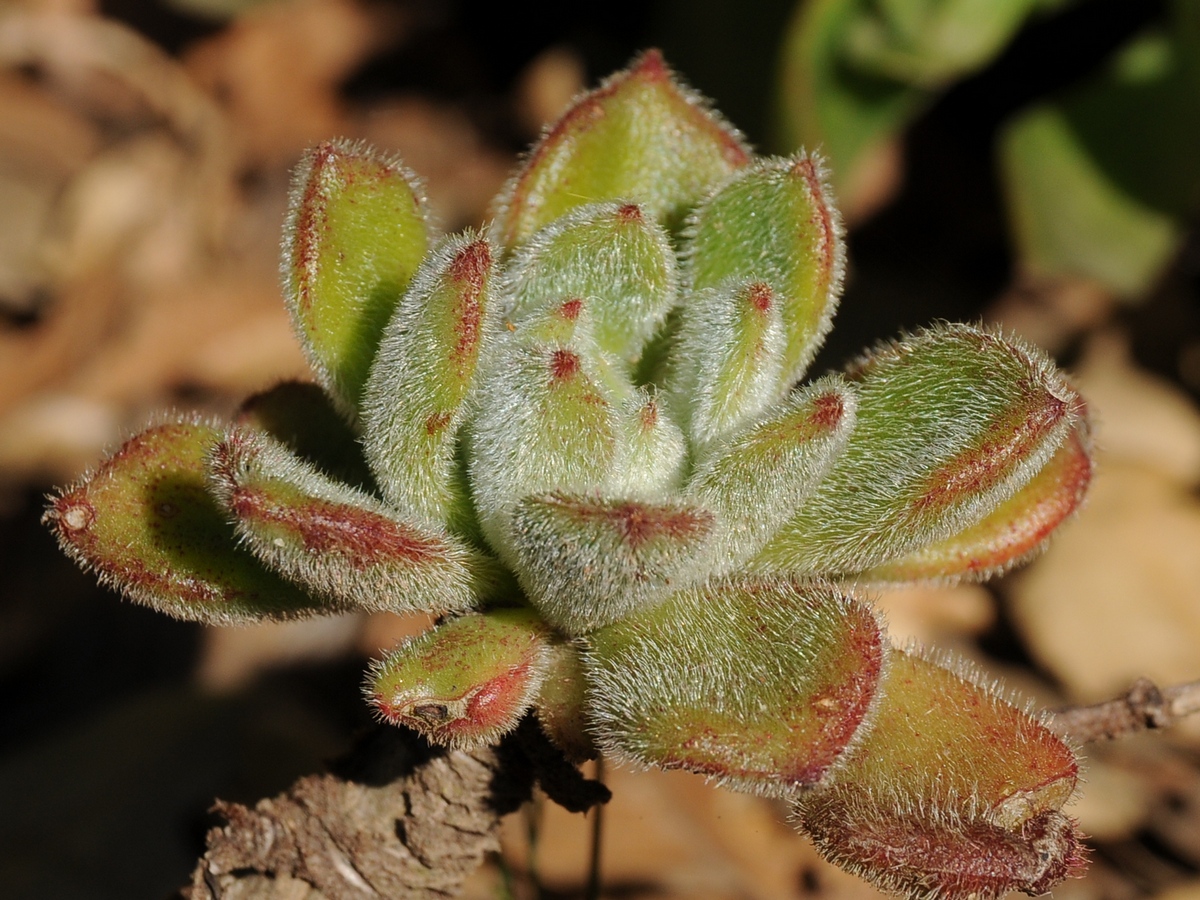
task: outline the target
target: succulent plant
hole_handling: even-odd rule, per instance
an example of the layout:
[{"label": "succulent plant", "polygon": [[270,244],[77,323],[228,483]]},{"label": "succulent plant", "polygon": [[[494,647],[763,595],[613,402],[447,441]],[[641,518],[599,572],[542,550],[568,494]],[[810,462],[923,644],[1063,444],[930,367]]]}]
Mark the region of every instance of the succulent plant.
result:
[{"label": "succulent plant", "polygon": [[440,622],[372,666],[365,693],[383,718],[452,748],[491,744],[531,713],[570,759],[602,753],[634,765],[691,770],[730,788],[791,800],[798,825],[827,857],[882,887],[915,897],[995,897],[1014,889],[1038,894],[1083,866],[1079,834],[1061,808],[1076,788],[1077,756],[1049,728],[958,663],[915,648],[893,649],[866,593],[873,585],[986,578],[1030,556],[1080,503],[1092,472],[1086,405],[1040,351],[985,327],[943,324],[871,349],[844,371],[800,384],[832,321],[844,270],[843,234],[818,156],[762,159],[651,51],[577,101],[531,151],[497,199],[487,231],[438,237],[415,179],[401,164],[358,144],[335,140],[310,150],[296,173],[281,262],[286,302],[319,384],[286,383],[248,400],[230,423],[183,417],[157,422],[52,501],[46,516],[66,552],[132,599],[181,618],[222,625],[357,610],[432,611]]}]

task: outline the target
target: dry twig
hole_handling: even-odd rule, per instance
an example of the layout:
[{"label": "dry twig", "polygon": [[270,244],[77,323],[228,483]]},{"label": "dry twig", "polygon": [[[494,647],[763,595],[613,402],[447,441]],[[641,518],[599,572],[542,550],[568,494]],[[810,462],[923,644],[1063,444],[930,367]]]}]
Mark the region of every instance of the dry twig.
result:
[{"label": "dry twig", "polygon": [[408,730],[380,726],[332,773],[300,779],[282,795],[261,801],[253,808],[219,802],[216,809],[229,823],[208,834],[208,850],[195,869],[191,886],[182,893],[189,900],[361,900],[365,898],[416,898],[452,896],[487,854],[499,848],[495,832],[502,816],[528,800],[534,783],[539,783],[552,800],[575,812],[606,801],[610,793],[599,783],[586,780],[546,741],[535,721],[531,719],[497,747],[470,752],[436,750]]},{"label": "dry twig", "polygon": [[1134,683],[1126,694],[1121,697],[1093,705],[1065,708],[1054,713],[1053,724],[1056,731],[1081,743],[1117,738],[1145,730],[1167,728],[1181,718],[1200,711],[1200,681],[1193,682],[1161,689],[1149,679],[1141,678]]}]

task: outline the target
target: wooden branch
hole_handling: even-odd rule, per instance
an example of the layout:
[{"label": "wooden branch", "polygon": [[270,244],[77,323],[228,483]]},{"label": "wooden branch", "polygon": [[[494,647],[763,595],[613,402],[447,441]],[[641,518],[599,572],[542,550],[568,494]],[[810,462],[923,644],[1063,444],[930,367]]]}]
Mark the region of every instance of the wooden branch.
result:
[{"label": "wooden branch", "polygon": [[1160,689],[1152,680],[1141,678],[1134,683],[1126,694],[1118,698],[1093,705],[1065,708],[1054,713],[1052,723],[1056,731],[1081,743],[1112,739],[1145,730],[1167,728],[1181,718],[1200,711],[1200,681]]},{"label": "wooden branch", "polygon": [[550,745],[534,719],[529,719],[497,747],[467,752],[433,749],[411,731],[379,725],[332,773],[302,778],[281,795],[258,802],[253,809],[220,801],[215,808],[229,823],[208,833],[208,850],[194,870],[192,884],[181,893],[188,900],[363,900],[367,898],[439,898],[454,895],[462,883],[498,845],[496,833],[501,817],[528,800],[534,784],[539,782],[551,799],[577,812],[608,800],[609,792],[599,783],[587,780]]}]

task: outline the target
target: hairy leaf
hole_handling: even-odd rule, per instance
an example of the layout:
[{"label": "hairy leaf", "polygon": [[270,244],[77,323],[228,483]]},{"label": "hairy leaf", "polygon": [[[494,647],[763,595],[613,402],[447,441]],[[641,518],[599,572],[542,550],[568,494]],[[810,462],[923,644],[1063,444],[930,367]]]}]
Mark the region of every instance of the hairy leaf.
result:
[{"label": "hairy leaf", "polygon": [[728,571],[755,555],[818,486],[844,450],[856,418],[857,398],[848,385],[841,379],[833,375],[809,386],[699,462],[689,485],[689,494],[718,514],[718,537],[714,542],[718,556],[717,565],[720,571]]},{"label": "hairy leaf", "polygon": [[699,291],[728,284],[766,286],[767,292],[757,286],[750,297],[762,303],[778,304],[784,335],[779,383],[784,388],[803,375],[830,327],[842,286],[845,255],[840,219],[826,185],[827,176],[819,159],[802,153],[792,158],[761,161],[738,173],[699,208],[688,228],[685,252],[687,256],[686,279],[690,290]]},{"label": "hairy leaf", "polygon": [[452,619],[405,643],[385,658],[373,664],[365,686],[366,696],[386,721],[415,729],[434,743],[457,748],[468,748],[489,745],[514,728],[529,708],[546,674],[549,639],[544,625],[529,610],[499,609]]},{"label": "hairy leaf", "polygon": [[1039,351],[968,325],[940,327],[885,347],[865,357],[851,374],[858,393],[858,417],[845,449],[820,487],[767,545],[753,565],[790,571],[845,576],[882,564],[976,524],[1015,493],[1041,469],[1083,417],[1083,406],[1076,393]]},{"label": "hairy leaf", "polygon": [[636,363],[646,340],[658,328],[675,299],[677,288],[675,257],[666,233],[635,204],[601,203],[577,208],[535,234],[514,256],[508,271],[507,300],[512,318],[517,321],[530,310],[560,304],[575,298],[585,298],[592,319],[595,338],[601,349],[630,365]]},{"label": "hairy leaf", "polygon": [[285,299],[301,343],[321,382],[350,411],[356,410],[384,327],[429,247],[430,232],[417,179],[397,162],[380,157],[364,145],[339,140],[321,144],[308,152],[295,173],[285,231],[282,267]]},{"label": "hairy leaf", "polygon": [[729,281],[694,294],[680,314],[681,325],[673,350],[674,365],[670,381],[671,407],[683,423],[694,444],[700,448],[750,422],[784,393],[783,360],[786,340],[778,299],[767,283]]},{"label": "hairy leaf", "polygon": [[502,243],[511,248],[578,205],[605,200],[633,200],[650,216],[673,230],[714,183],[750,161],[750,154],[740,135],[707,108],[707,104],[672,75],[658,51],[649,51],[634,61],[630,68],[614,75],[575,103],[541,139],[499,198],[495,214]]},{"label": "hairy leaf", "polygon": [[597,757],[598,753],[589,725],[586,707],[586,678],[580,653],[573,643],[553,639],[548,643],[546,673],[535,703],[538,719],[548,737],[572,762],[580,762]]},{"label": "hairy leaf", "polygon": [[447,612],[471,608],[488,582],[489,566],[482,554],[468,550],[441,528],[397,514],[369,495],[331,480],[267,436],[235,428],[213,449],[209,469],[214,494],[234,519],[240,538],[267,565],[310,590],[341,605],[367,610]]},{"label": "hairy leaf", "polygon": [[431,520],[446,522],[467,519],[465,487],[455,479],[454,451],[457,431],[463,420],[481,352],[493,338],[491,291],[495,252],[487,240],[468,235],[447,238],[429,257],[387,326],[366,389],[363,410],[365,451],[386,498],[400,509]]},{"label": "hairy leaf", "polygon": [[1074,792],[1078,771],[1074,753],[1042,724],[986,688],[916,655],[893,651],[871,728],[830,784],[801,797],[796,807],[801,826],[826,857],[886,890],[920,898],[993,900],[1014,889],[1038,895],[1082,867],[1080,836],[1072,821],[1058,810]]},{"label": "hairy leaf", "polygon": [[869,717],[883,670],[886,642],[870,608],[827,585],[782,579],[742,577],[683,591],[654,608],[639,611],[589,636],[586,659],[593,723],[602,750],[641,764],[698,772],[736,789],[777,796],[787,796],[829,778]]},{"label": "hairy leaf", "polygon": [[178,618],[218,625],[337,612],[345,606],[316,599],[269,572],[247,551],[237,546],[234,530],[206,487],[205,460],[222,433],[216,427],[191,420],[155,425],[132,438],[88,476],[53,499],[44,517],[67,554],[132,600]]},{"label": "hairy leaf", "polygon": [[863,573],[859,580],[881,584],[910,582],[915,580],[950,582],[963,578],[982,580],[998,574],[1034,556],[1044,548],[1057,528],[1078,509],[1084,498],[1093,470],[1089,438],[1083,428],[1077,428],[1041,471],[1018,492],[975,525],[953,536]]},{"label": "hairy leaf", "polygon": [[539,340],[543,328],[534,322],[529,328],[505,335],[482,387],[479,412],[470,433],[471,482],[480,519],[490,544],[504,556],[511,553],[510,517],[517,503],[525,496],[556,491],[577,492],[591,489],[601,484],[612,470],[619,430],[620,396],[614,396],[614,388],[633,389],[619,382],[599,354],[580,308],[574,306],[575,314],[567,318],[552,310],[545,311],[561,340]]},{"label": "hairy leaf", "polygon": [[547,622],[569,635],[581,635],[618,620],[704,575],[702,564],[714,526],[714,514],[697,506],[678,502],[659,504],[558,493],[526,497],[516,507],[513,528],[519,576],[531,602]]}]

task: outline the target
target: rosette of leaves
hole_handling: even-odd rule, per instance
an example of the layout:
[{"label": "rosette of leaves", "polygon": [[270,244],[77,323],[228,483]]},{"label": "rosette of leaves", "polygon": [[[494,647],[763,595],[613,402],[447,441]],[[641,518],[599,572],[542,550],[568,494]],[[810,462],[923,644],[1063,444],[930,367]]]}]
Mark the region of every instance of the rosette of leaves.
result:
[{"label": "rosette of leaves", "polygon": [[845,259],[839,220],[816,156],[761,159],[651,51],[577,101],[531,151],[497,200],[488,231],[441,237],[430,223],[417,180],[399,164],[356,144],[334,141],[311,150],[296,174],[282,262],[286,301],[318,384],[284,384],[248,400],[232,422],[169,418],[135,436],[86,478],[54,497],[46,517],[68,553],[132,599],[183,618],[221,625],[356,610],[433,611],[440,623],[371,667],[365,692],[382,717],[452,748],[492,743],[530,713],[573,760],[601,752],[632,764],[698,772],[728,787],[792,800],[800,827],[829,858],[890,890],[921,897],[995,897],[1015,888],[1038,894],[1082,866],[1078,832],[1060,808],[1076,788],[1076,755],[1042,724],[953,663],[891,646],[865,592],[871,585],[984,578],[1033,554],[1080,502],[1091,472],[1085,404],[1040,352],[985,328],[945,324],[872,349],[843,372],[801,381],[833,318]]}]

